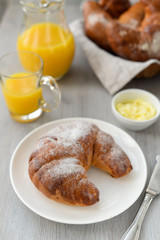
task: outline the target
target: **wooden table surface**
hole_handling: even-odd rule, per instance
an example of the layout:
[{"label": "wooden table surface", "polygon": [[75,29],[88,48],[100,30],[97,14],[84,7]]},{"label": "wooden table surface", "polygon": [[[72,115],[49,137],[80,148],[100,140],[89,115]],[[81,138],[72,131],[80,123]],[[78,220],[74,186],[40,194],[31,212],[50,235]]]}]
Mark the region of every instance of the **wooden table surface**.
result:
[{"label": "wooden table surface", "polygon": [[[104,88],[94,74],[89,65],[76,40],[76,54],[71,69],[63,79],[58,82],[62,93],[62,98],[61,103],[58,109],[50,113],[43,114],[38,120],[32,123],[22,124],[13,121],[10,117],[2,95],[2,91],[0,91],[0,134],[1,138],[0,143],[0,219],[0,239],[5,240],[85,240],[118,240],[129,225],[133,219],[135,214],[138,209],[143,198],[143,193],[139,198],[130,208],[121,214],[109,220],[98,223],[86,225],[68,225],[47,220],[37,215],[26,207],[18,198],[13,190],[10,182],[9,173],[10,160],[14,150],[21,139],[34,129],[48,122],[59,119],[71,117],[86,117],[98,119],[108,122],[120,127],[111,112],[111,101],[112,97]],[[0,26],[0,56],[8,52],[16,49],[16,42],[17,36],[22,20],[22,12],[19,4],[9,4],[6,8],[1,19]],[[146,130],[139,132],[130,131],[125,129],[139,144],[146,158],[148,170],[148,181],[154,166],[156,154],[160,153],[160,121],[159,121]],[[150,207],[144,222],[141,233],[140,240],[160,240],[160,199],[158,196],[153,202]],[[160,75],[150,79],[134,79],[124,88],[139,88],[147,90],[153,93],[160,98]],[[80,1],[68,0],[65,9],[68,23],[81,16],[80,10]]]}]

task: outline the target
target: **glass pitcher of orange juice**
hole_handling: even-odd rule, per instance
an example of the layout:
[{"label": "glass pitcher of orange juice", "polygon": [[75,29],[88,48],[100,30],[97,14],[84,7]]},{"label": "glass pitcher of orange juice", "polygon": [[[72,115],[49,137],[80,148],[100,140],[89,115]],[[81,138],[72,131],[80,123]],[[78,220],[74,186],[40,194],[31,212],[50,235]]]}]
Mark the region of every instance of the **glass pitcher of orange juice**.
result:
[{"label": "glass pitcher of orange juice", "polygon": [[57,80],[61,78],[69,69],[71,65],[74,55],[75,48],[73,35],[70,31],[66,22],[63,8],[64,4],[64,0],[49,1],[41,0],[20,0],[24,14],[24,19],[21,31],[18,37],[17,42],[17,49],[20,51],[25,50],[34,52],[41,56],[43,60],[44,64],[43,75],[50,75]]}]

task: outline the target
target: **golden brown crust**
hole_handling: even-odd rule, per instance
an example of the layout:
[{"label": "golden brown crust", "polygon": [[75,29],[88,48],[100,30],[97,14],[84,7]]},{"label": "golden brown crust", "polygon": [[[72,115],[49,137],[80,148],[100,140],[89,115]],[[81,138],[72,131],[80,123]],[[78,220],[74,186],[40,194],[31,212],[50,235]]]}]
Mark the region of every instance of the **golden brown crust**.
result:
[{"label": "golden brown crust", "polygon": [[145,4],[146,9],[147,7],[146,11],[150,12],[150,14],[157,12],[159,12],[160,10],[160,1],[158,0],[140,0],[141,3]]},{"label": "golden brown crust", "polygon": [[[85,4],[83,9],[84,15],[84,23],[86,31],[86,35],[104,49],[109,50],[111,49],[117,55],[130,60],[137,61],[145,61],[151,59],[156,59],[160,60],[160,0],[141,0],[128,8],[128,7],[119,14],[118,19],[115,18],[113,11],[117,11],[122,7],[126,6],[121,3],[124,1],[117,1],[120,3],[116,4],[116,0],[101,0],[93,7],[92,12],[88,11],[85,11]],[[87,24],[91,14],[93,15],[94,13],[98,16],[96,24],[96,29],[91,23]],[[107,21],[103,24],[103,28],[100,19],[103,14],[108,14]],[[113,10],[111,12],[108,6],[112,6]],[[107,47],[104,46],[103,42],[107,43]],[[101,29],[100,33],[99,35],[98,27]],[[89,5],[92,5],[92,2],[89,2]],[[126,5],[127,7],[127,0]]]},{"label": "golden brown crust", "polygon": [[[40,191],[49,198],[56,201],[67,204],[72,205],[86,206],[95,204],[99,199],[99,191],[87,178],[86,170],[82,167],[80,161],[74,158],[67,158],[65,159],[61,159],[56,161],[52,161],[42,166],[34,175],[31,180]],[[65,167],[65,175],[63,172]],[[58,173],[59,170],[61,173]]]},{"label": "golden brown crust", "polygon": [[130,7],[130,2],[127,0],[99,0],[99,5],[114,18],[117,18]]},{"label": "golden brown crust", "polygon": [[59,202],[73,205],[84,206],[89,206],[95,204],[99,199],[99,192],[96,186],[87,179],[87,171],[91,165],[95,166],[107,172],[114,177],[120,177],[125,175],[131,171],[131,164],[127,156],[120,147],[116,144],[111,136],[103,132],[94,124],[86,122],[74,122],[61,125],[52,130],[38,140],[35,150],[31,155],[29,161],[29,176],[34,184],[43,194],[52,199]]},{"label": "golden brown crust", "polygon": [[136,61],[143,61],[148,60],[148,54],[144,50],[139,47],[141,45],[139,45],[141,34],[138,30],[129,28],[126,26],[121,24],[117,21],[113,21],[108,24],[107,28],[108,40],[113,51],[118,55],[124,58],[125,58]]},{"label": "golden brown crust", "polygon": [[93,159],[92,161],[92,165],[101,169],[104,171],[108,172],[112,177],[117,178],[125,175],[129,173],[132,169],[132,167],[129,159],[125,152],[116,144],[113,138],[108,134],[102,131],[97,132],[97,137],[95,142]]},{"label": "golden brown crust", "polygon": [[106,12],[95,2],[89,1],[90,2],[85,2],[83,6],[83,13],[84,19],[85,25],[84,23],[85,31],[86,35],[92,40],[96,43],[103,48],[107,50],[110,50],[110,47],[108,43],[107,36],[106,28],[108,21],[112,20],[111,19],[111,16]]},{"label": "golden brown crust", "polygon": [[126,11],[122,14],[120,15],[119,20],[120,23],[123,24],[127,25],[127,26],[132,28],[136,28],[140,26],[143,20],[145,15],[145,11],[144,4],[140,2],[138,2],[132,6],[127,10],[129,11]]}]

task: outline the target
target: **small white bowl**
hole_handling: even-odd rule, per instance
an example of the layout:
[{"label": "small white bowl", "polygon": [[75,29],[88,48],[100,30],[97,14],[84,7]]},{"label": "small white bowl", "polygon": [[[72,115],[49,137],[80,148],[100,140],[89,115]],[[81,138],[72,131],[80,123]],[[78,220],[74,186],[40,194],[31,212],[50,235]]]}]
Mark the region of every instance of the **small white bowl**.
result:
[{"label": "small white bowl", "polygon": [[[154,123],[156,122],[160,115],[160,102],[158,98],[156,96],[149,92],[144,90],[136,89],[129,89],[121,91],[114,96],[112,100],[112,111],[114,115],[121,124],[123,126],[129,129],[137,131],[142,130],[150,126]],[[139,98],[145,101],[149,102],[154,106],[156,110],[156,114],[153,118],[146,120],[140,121],[136,120],[132,120],[125,117],[120,114],[116,109],[115,105],[119,102],[131,99],[137,99],[135,98]]]}]

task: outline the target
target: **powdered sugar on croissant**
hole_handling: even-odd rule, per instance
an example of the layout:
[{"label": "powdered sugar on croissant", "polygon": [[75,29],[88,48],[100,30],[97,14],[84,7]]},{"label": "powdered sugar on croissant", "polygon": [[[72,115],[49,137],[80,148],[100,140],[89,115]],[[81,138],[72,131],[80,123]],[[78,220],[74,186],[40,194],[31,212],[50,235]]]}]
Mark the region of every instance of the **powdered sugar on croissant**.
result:
[{"label": "powdered sugar on croissant", "polygon": [[111,136],[103,132],[94,124],[83,121],[77,121],[60,125],[54,128],[39,139],[36,146],[29,159],[29,176],[36,187],[44,194],[53,200],[67,204],[82,206],[89,206],[95,204],[99,199],[99,192],[96,186],[92,182],[87,179],[87,171],[90,167],[92,165],[101,169],[107,172],[114,177],[120,177],[126,175],[131,171],[132,167],[127,155],[124,152],[115,142]]}]

